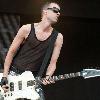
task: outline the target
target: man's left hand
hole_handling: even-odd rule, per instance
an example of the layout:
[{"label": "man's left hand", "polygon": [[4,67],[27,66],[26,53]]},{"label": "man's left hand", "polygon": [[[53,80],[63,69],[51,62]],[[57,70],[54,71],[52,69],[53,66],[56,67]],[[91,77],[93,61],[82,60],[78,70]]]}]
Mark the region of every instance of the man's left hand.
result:
[{"label": "man's left hand", "polygon": [[44,79],[43,77],[42,83],[45,85],[51,84],[56,82],[52,79],[52,76],[51,78],[48,74]]}]

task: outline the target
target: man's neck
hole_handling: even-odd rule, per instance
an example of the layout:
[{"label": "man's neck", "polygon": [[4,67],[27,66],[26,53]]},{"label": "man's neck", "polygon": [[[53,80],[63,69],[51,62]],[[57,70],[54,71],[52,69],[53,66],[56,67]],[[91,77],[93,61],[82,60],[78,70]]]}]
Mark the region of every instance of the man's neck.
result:
[{"label": "man's neck", "polygon": [[45,20],[42,21],[38,23],[38,24],[41,29],[45,32],[49,31],[52,27],[50,22],[49,22]]}]

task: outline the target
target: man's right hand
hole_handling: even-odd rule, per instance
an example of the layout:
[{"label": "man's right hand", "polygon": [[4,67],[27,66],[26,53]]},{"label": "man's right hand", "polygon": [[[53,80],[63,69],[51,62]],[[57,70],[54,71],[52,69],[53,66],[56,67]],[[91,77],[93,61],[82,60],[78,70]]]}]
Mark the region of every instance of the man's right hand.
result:
[{"label": "man's right hand", "polygon": [[9,89],[7,77],[2,77],[1,82],[1,86],[5,93],[6,92],[9,90]]}]

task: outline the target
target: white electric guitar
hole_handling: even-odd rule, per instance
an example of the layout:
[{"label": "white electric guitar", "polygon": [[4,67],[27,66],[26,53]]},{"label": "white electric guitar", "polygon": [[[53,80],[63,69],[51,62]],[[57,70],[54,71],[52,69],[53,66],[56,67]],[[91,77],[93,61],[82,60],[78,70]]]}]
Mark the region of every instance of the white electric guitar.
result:
[{"label": "white electric guitar", "polygon": [[[36,83],[39,82],[41,83],[42,78],[34,78],[33,74],[31,73],[33,72],[27,71],[24,72],[20,75],[16,76],[8,75],[9,89],[9,91],[5,93],[4,92],[0,86],[0,100],[18,100],[19,98],[23,98],[33,100],[41,100],[39,99],[40,97],[38,93],[37,94],[35,87],[36,89]],[[55,81],[62,80],[75,77],[81,76],[85,78],[85,79],[88,78],[99,76],[100,76],[100,70],[94,69],[84,69],[83,71],[74,73],[65,74],[57,76],[54,76],[50,78],[53,79]],[[0,81],[3,75],[3,73],[0,73]]]}]

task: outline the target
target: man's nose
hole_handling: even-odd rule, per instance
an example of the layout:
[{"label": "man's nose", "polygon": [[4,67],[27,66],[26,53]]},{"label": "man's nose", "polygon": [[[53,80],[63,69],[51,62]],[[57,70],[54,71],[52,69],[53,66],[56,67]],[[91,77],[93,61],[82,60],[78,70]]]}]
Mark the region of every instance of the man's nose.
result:
[{"label": "man's nose", "polygon": [[60,12],[58,12],[57,15],[60,16]]}]

